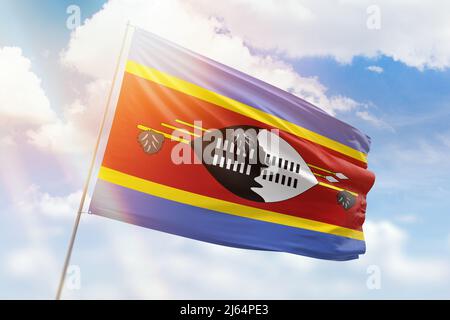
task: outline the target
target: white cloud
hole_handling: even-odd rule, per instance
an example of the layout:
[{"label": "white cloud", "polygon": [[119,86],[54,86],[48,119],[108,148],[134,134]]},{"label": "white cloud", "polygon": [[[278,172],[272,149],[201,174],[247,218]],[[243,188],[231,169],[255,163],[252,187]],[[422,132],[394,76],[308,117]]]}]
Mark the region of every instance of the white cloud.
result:
[{"label": "white cloud", "polygon": [[[52,152],[75,153],[82,154],[92,149],[92,144],[86,143],[92,140],[98,127],[100,110],[104,105],[105,88],[108,87],[108,82],[100,80],[92,82],[86,86],[85,92],[87,97],[80,101],[76,101],[67,107],[63,115],[59,115],[51,106],[50,102],[41,85],[41,80],[32,70],[31,61],[22,55],[22,49],[15,47],[0,48],[0,99],[0,146],[3,152],[15,146],[28,143]],[[85,104],[93,106],[102,105],[91,110],[86,110]],[[33,151],[29,151],[25,156],[30,157]]]},{"label": "white cloud", "polygon": [[390,129],[388,130],[394,131],[394,129],[387,123],[383,120],[370,113],[366,110],[358,110],[360,111],[356,111],[356,116],[357,116],[361,119],[366,121],[374,126],[374,127],[383,128]]},{"label": "white cloud", "polygon": [[[429,136],[414,137],[414,143],[408,143],[400,145],[394,142],[385,146],[384,152],[377,154],[381,161],[390,161],[390,162],[396,170],[403,167],[410,171],[423,173],[428,169],[438,175],[442,176],[443,171],[449,167],[450,163],[450,145],[446,145],[441,143],[443,135],[427,135]],[[440,170],[436,170],[436,166],[439,167]],[[408,163],[408,167],[404,165]]]},{"label": "white cloud", "polygon": [[[224,31],[227,27],[224,22],[208,15],[199,13],[196,8],[183,2],[173,0],[163,1],[153,1],[135,0],[131,1],[111,0],[96,14],[73,32],[68,45],[61,53],[61,62],[64,66],[91,77],[92,81],[82,93],[82,98],[68,106],[63,116],[37,129],[27,130],[27,137],[36,146],[56,152],[72,154],[82,154],[91,150],[109,86],[109,81],[112,77],[125,29],[127,20],[143,28],[247,73],[299,96],[331,113],[357,111],[357,116],[375,126],[386,128],[390,126],[366,111],[364,105],[348,97],[340,95],[329,95],[326,87],[315,77],[303,77],[294,70],[292,66],[273,55],[252,53],[246,44],[244,38]],[[302,12],[302,17],[306,18],[310,17],[309,10]],[[90,50],[94,45],[97,50]]]},{"label": "white cloud", "polygon": [[0,138],[0,148],[3,147],[9,147],[15,145],[15,142],[12,136],[10,135],[5,135]]},{"label": "white cloud", "polygon": [[[352,291],[353,284],[349,283],[342,285],[342,279],[328,279],[328,283],[320,281],[320,276],[314,269],[320,262],[312,259],[280,253],[268,253],[257,251],[236,249],[199,242],[130,226],[121,228],[117,227],[108,227],[108,242],[112,243],[112,261],[103,261],[99,265],[112,263],[119,266],[121,274],[128,275],[116,283],[124,298],[152,298],[199,299],[232,298],[236,299],[255,298],[286,298],[298,296],[323,297],[325,286],[329,291],[325,295],[348,293]],[[79,292],[82,297],[91,297],[83,292]],[[300,287],[295,283],[303,283]],[[289,275],[290,281],[286,281]]]},{"label": "white cloud", "polygon": [[[92,263],[87,261],[81,264],[85,277],[92,279],[89,283],[84,282],[81,292],[70,292],[71,298],[95,298],[113,294],[118,298],[175,299],[246,299],[339,298],[371,298],[377,293],[366,287],[368,265],[377,265],[381,272],[381,289],[386,297],[404,297],[406,287],[416,292],[428,287],[444,288],[449,278],[450,261],[444,257],[439,258],[407,253],[407,247],[411,244],[407,233],[396,225],[387,221],[367,222],[365,228],[368,251],[360,260],[345,262],[322,261],[289,254],[244,250],[219,246],[186,239],[179,237],[95,217],[88,218],[97,221],[89,224],[97,229],[96,222],[106,233],[106,239],[101,238],[108,244],[108,254]],[[115,268],[111,274],[99,280],[94,274],[103,268]],[[96,292],[93,288],[99,288],[114,283],[114,292]],[[94,250],[103,250],[100,243]],[[113,274],[120,274],[124,277],[114,277]]]},{"label": "white cloud", "polygon": [[[371,168],[377,173],[375,189],[372,195],[380,214],[387,217],[391,208],[396,208],[393,215],[389,215],[391,220],[400,223],[404,226],[413,229],[418,229],[436,230],[432,237],[419,232],[415,237],[422,238],[422,237],[434,239],[440,236],[441,227],[447,223],[447,218],[443,212],[447,212],[447,200],[450,196],[450,189],[447,183],[450,170],[450,148],[442,144],[436,135],[427,135],[426,137],[414,135],[406,138],[401,142],[394,140],[377,146],[378,151],[371,156]],[[417,215],[417,222],[409,222],[407,217],[401,218],[396,215],[400,213]],[[440,223],[435,223],[437,218]]]},{"label": "white cloud", "polygon": [[364,106],[362,104],[357,102],[350,98],[341,96],[333,96],[329,102],[330,108],[335,111],[344,112],[351,111],[357,109],[362,106]]},{"label": "white cloud", "polygon": [[407,255],[408,235],[405,231],[389,221],[378,221],[380,222],[367,221],[364,228],[368,254],[361,259],[360,263],[368,265],[377,265],[380,267],[382,274],[388,277],[388,281],[398,284],[409,286],[440,284],[444,283],[449,280],[450,272],[450,260],[444,258],[417,256]]},{"label": "white cloud", "polygon": [[448,148],[450,148],[450,132],[448,132],[444,133],[438,134],[437,138],[439,142],[440,142]]},{"label": "white cloud", "polygon": [[97,133],[101,112],[104,107],[110,81],[100,79],[92,81],[85,86],[82,97],[66,107],[63,114],[59,115],[52,109],[48,98],[41,85],[41,80],[31,70],[31,61],[23,56],[21,48],[14,47],[0,48],[0,100],[0,145],[3,149],[14,146],[18,142],[25,142],[30,143],[44,150],[48,150],[52,152],[74,154],[84,154],[93,149],[93,138]]},{"label": "white cloud", "polygon": [[55,270],[57,263],[53,254],[46,247],[42,246],[31,245],[27,247],[21,248],[10,252],[9,256],[6,257],[6,269],[9,274],[17,278],[39,281],[39,278]]},{"label": "white cloud", "polygon": [[411,214],[404,214],[402,215],[398,215],[394,216],[394,219],[399,222],[401,223],[405,223],[410,224],[416,223],[419,221],[419,217],[417,215]]},{"label": "white cloud", "polygon": [[89,82],[84,88],[82,97],[72,102],[72,104],[66,107],[62,116],[57,118],[52,122],[43,125],[36,129],[26,131],[27,139],[34,145],[42,149],[58,153],[73,155],[86,155],[93,150],[96,135],[98,134],[98,130],[102,115],[106,102],[106,98],[110,85],[110,81],[98,79]]},{"label": "white cloud", "polygon": [[[304,77],[295,72],[292,66],[274,56],[256,54],[251,52],[244,42],[244,38],[221,31],[225,27],[221,21],[199,13],[191,6],[184,2],[171,0],[167,1],[151,1],[135,0],[131,2],[120,0],[111,0],[105,5],[103,10],[97,13],[82,26],[75,30],[67,47],[61,54],[61,60],[64,65],[95,78],[110,79],[112,74],[125,29],[125,25],[128,20],[141,27],[207,56],[245,72],[265,81],[306,99],[333,114],[337,111],[347,111],[356,108],[358,103],[347,97],[337,96],[328,96],[326,87],[320,83],[318,79],[313,77]],[[97,50],[90,50],[94,45]],[[112,38],[111,34],[117,35]]]},{"label": "white cloud", "polygon": [[367,13],[367,8],[375,3],[370,0],[321,1],[309,0],[296,1],[292,0],[282,2],[271,0],[233,0],[213,3],[205,0],[191,0],[189,1],[205,14],[223,18],[226,28],[236,36],[240,36],[255,47],[266,50],[274,49],[296,57],[319,56],[330,56],[343,63],[348,63],[356,56],[376,57],[382,54],[416,68],[446,68],[450,66],[450,27],[447,14],[450,9],[450,2],[443,0],[430,2],[401,0],[397,1],[382,0],[375,2],[380,10],[380,30],[367,29],[367,21],[373,12]]},{"label": "white cloud", "polygon": [[84,155],[93,150],[94,139],[97,133],[99,124],[101,120],[101,113],[104,109],[105,105],[106,97],[109,87],[109,82],[100,79],[89,82],[84,91],[85,93],[83,100],[76,100],[66,108],[63,116],[50,123],[43,125],[37,129],[25,131],[29,141],[37,147],[59,153],[74,154]]},{"label": "white cloud", "polygon": [[14,47],[5,47],[0,49],[0,119],[1,133],[4,134],[12,130],[29,126],[36,126],[48,123],[54,120],[56,116],[50,107],[50,103],[41,86],[41,81],[31,70],[31,62],[23,56],[20,48]]},{"label": "white cloud", "polygon": [[77,191],[63,196],[53,196],[46,192],[42,192],[39,187],[35,185],[31,185],[26,189],[16,191],[15,198],[12,199],[12,209],[15,213],[15,217],[21,222],[17,225],[21,230],[21,234],[19,237],[23,242],[28,244],[26,248],[20,250],[28,250],[27,247],[35,248],[39,251],[48,251],[52,253],[52,239],[56,237],[61,237],[66,238],[64,235],[64,227],[72,225],[81,197],[81,191]]},{"label": "white cloud", "polygon": [[[373,154],[371,158],[371,164],[377,174],[377,180],[376,187],[377,191],[387,195],[407,193],[408,197],[412,197],[419,199],[423,202],[429,202],[439,206],[441,199],[446,199],[450,194],[450,190],[445,182],[448,178],[448,172],[450,172],[450,145],[444,143],[450,136],[449,132],[439,134],[423,136],[419,134],[413,135],[401,142],[394,140],[379,146],[379,151]],[[433,190],[433,192],[423,192],[420,190]]]},{"label": "white cloud", "polygon": [[39,187],[33,185],[27,188],[17,185],[18,190],[14,191],[15,196],[8,200],[11,202],[8,212],[15,213],[10,217],[2,217],[2,224],[3,230],[12,230],[2,242],[6,239],[8,243],[8,248],[5,252],[1,252],[0,267],[0,278],[2,283],[12,283],[15,289],[26,285],[27,291],[14,290],[8,293],[0,292],[7,298],[11,298],[19,294],[18,298],[53,298],[59,277],[68,238],[68,233],[73,223],[75,214],[81,195],[79,191],[62,196],[53,196],[45,192],[40,191]]},{"label": "white cloud", "polygon": [[370,65],[372,66],[368,66],[366,69],[372,72],[377,73],[379,74],[384,72],[384,69],[382,67],[374,65]]},{"label": "white cloud", "polygon": [[24,213],[36,215],[46,215],[53,218],[67,218],[72,219],[75,213],[81,198],[81,190],[64,196],[53,196],[48,193],[41,191],[39,187],[32,185],[28,189],[21,193],[20,200],[16,200],[16,205],[19,210]]}]

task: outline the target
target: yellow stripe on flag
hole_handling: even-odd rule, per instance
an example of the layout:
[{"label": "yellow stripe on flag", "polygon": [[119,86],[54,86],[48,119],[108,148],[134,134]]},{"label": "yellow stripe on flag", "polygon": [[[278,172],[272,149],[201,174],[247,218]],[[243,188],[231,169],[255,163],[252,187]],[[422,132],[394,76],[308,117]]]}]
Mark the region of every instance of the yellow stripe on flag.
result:
[{"label": "yellow stripe on flag", "polygon": [[318,185],[331,189],[338,191],[346,191],[355,196],[358,197],[358,194],[352,191],[341,188],[340,188],[336,186],[321,182],[318,182]]},{"label": "yellow stripe on flag", "polygon": [[225,96],[160,71],[137,63],[133,61],[129,60],[126,66],[126,72],[167,87],[202,100],[240,114],[297,136],[328,148],[358,160],[367,163],[367,155],[346,145],[326,137],[288,121],[245,104]]},{"label": "yellow stripe on flag", "polygon": [[153,182],[133,176],[102,166],[99,173],[99,179],[130,189],[158,197],[193,206],[241,217],[293,227],[330,234],[364,241],[363,232],[330,224],[274,212],[262,209],[214,198],[186,191]]}]

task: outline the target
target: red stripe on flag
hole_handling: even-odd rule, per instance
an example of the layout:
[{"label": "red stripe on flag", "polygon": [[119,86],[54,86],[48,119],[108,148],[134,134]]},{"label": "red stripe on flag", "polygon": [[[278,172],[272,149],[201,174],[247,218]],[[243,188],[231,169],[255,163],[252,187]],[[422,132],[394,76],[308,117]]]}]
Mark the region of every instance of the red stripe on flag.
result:
[{"label": "red stripe on flag", "polygon": [[317,186],[300,195],[285,201],[272,203],[262,203],[246,200],[233,194],[216,181],[202,164],[176,165],[171,161],[171,151],[176,142],[165,139],[163,147],[157,154],[151,155],[145,154],[136,138],[141,131],[136,126],[140,124],[170,134],[172,130],[161,126],[162,122],[191,131],[194,129],[175,123],[176,118],[192,123],[201,119],[204,128],[221,128],[238,125],[249,125],[269,129],[274,129],[263,123],[162,86],[130,74],[125,74],[121,93],[103,162],[103,166],[141,178],[191,192],[263,209],[359,230],[364,221],[365,205],[365,195],[373,184],[373,174],[361,167],[361,162],[282,131],[279,135],[292,145],[302,156],[305,161],[338,172],[343,172],[349,179],[337,185],[358,193],[359,197],[354,207],[346,212],[336,201],[336,191]]}]

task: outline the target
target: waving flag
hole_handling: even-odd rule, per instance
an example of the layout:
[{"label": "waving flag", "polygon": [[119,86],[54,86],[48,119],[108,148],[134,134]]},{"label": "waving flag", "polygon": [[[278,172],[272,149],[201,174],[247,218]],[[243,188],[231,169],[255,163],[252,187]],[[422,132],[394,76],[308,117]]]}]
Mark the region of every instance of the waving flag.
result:
[{"label": "waving flag", "polygon": [[233,247],[286,252],[330,260],[350,260],[365,252],[365,245],[362,227],[365,217],[366,195],[374,183],[374,175],[366,169],[370,139],[356,129],[338,120],[311,104],[289,93],[139,29],[135,29],[112,126],[90,206],[90,213],[190,238]]}]

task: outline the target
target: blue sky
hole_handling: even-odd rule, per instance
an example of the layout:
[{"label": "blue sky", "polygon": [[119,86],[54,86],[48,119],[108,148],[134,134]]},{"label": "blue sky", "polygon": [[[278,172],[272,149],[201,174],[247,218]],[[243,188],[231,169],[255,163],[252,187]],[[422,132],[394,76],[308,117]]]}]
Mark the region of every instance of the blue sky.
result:
[{"label": "blue sky", "polygon": [[[352,114],[340,114],[339,117],[366,132],[373,140],[371,154],[371,168],[374,172],[382,174],[398,165],[396,160],[389,161],[388,149],[395,148],[399,153],[403,150],[415,150],[422,141],[442,153],[448,152],[448,147],[437,140],[439,136],[447,136],[449,132],[450,110],[448,102],[450,97],[450,72],[444,71],[426,70],[422,71],[406,66],[387,57],[372,59],[358,57],[350,64],[338,64],[331,59],[305,59],[293,62],[297,70],[304,75],[316,76],[334,93],[346,95],[370,105],[371,112],[384,121],[387,127],[378,127],[363,121]],[[437,184],[433,187],[425,181],[423,182],[430,188],[414,190],[413,186],[405,186],[405,190],[393,192],[389,189],[376,186],[368,197],[377,197],[369,203],[376,207],[379,218],[388,218],[393,210],[402,211],[414,210],[416,215],[424,219],[423,223],[430,224],[428,228],[423,229],[424,225],[420,224],[419,231],[423,234],[439,234],[444,237],[448,230],[449,216],[441,213],[446,212],[447,202],[433,195],[439,185],[445,192],[449,189],[444,185],[448,175],[439,166],[430,168],[425,155],[419,152],[414,156],[418,159],[424,158],[424,168],[416,168],[407,174],[419,180],[425,179],[424,174],[430,171]],[[370,72],[366,68],[372,65],[382,66],[384,70],[382,74]],[[392,176],[400,182],[406,177]],[[424,237],[419,242],[429,242],[428,237]],[[386,207],[383,203],[390,203]],[[439,219],[439,224],[434,220]],[[406,168],[409,164],[405,163]]]},{"label": "blue sky", "polygon": [[[450,43],[445,32],[440,39],[438,30],[449,28],[447,21],[437,13],[433,23],[420,22],[417,31],[405,32],[402,23],[408,25],[408,14],[444,11],[443,4],[410,6],[381,1],[382,22],[380,31],[355,29],[350,23],[364,21],[368,4],[328,4],[327,9],[310,1],[281,5],[275,10],[271,1],[234,0],[211,8],[206,1],[194,0],[181,4],[175,1],[114,1],[102,10],[103,1],[40,1],[1,1],[0,21],[0,62],[12,67],[0,82],[19,75],[23,86],[10,87],[26,95],[36,95],[44,102],[33,112],[50,114],[38,122],[32,114],[7,112],[0,106],[0,116],[6,120],[0,142],[2,168],[0,174],[0,297],[53,298],[69,235],[106,93],[124,21],[131,19],[134,23],[190,48],[301,95],[304,90],[319,105],[372,137],[372,147],[369,157],[369,166],[378,178],[369,196],[366,227],[368,254],[358,262],[335,263],[282,254],[243,251],[196,242],[97,217],[84,216],[72,262],[81,269],[81,289],[65,291],[66,298],[233,298],[235,294],[239,298],[448,298],[450,294],[450,221],[449,210],[450,188],[447,183],[450,178],[450,52],[444,43]],[[83,25],[73,33],[65,27],[67,6],[72,4],[81,7]],[[367,289],[367,267],[379,266],[383,286],[378,290]],[[0,100],[18,110],[24,105],[8,90]],[[406,15],[397,30],[390,22],[390,13],[398,10]],[[272,30],[263,35],[241,22],[250,16],[255,30],[271,24]],[[348,27],[331,18],[334,11],[348,19]],[[310,30],[317,30],[324,42],[309,37]],[[433,44],[422,40],[429,34],[434,34]],[[379,72],[369,71],[370,66],[380,67]],[[21,48],[19,52],[4,49],[12,47]],[[36,85],[33,75],[42,81]]]}]

